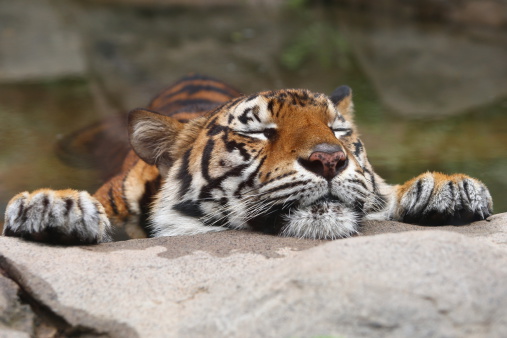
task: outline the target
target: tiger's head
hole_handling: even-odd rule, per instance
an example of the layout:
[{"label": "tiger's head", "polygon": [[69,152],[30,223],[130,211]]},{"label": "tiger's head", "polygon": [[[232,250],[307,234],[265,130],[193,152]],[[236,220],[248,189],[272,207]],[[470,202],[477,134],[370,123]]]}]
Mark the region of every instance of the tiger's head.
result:
[{"label": "tiger's head", "polygon": [[374,175],[352,119],[351,88],[343,86],[336,89],[331,96],[294,89],[264,92],[232,100],[204,116],[183,124],[172,118],[142,109],[133,110],[129,116],[129,131],[132,147],[145,162],[158,166],[163,178],[162,187],[153,204],[151,219],[153,230],[159,236],[193,234],[229,228],[236,229],[249,229],[289,236],[311,238],[332,239],[349,236],[357,232],[358,223],[363,215],[383,203],[382,195],[377,190]]}]

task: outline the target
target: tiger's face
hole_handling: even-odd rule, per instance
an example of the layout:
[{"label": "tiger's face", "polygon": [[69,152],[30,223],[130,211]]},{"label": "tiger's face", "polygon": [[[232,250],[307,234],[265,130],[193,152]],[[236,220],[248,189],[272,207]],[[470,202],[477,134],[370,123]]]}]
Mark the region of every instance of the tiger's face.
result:
[{"label": "tiger's face", "polygon": [[375,180],[363,146],[357,135],[351,116],[352,112],[351,93],[349,87],[339,87],[330,97],[303,90],[285,90],[261,93],[231,101],[205,116],[184,125],[170,118],[143,110],[131,113],[130,130],[132,145],[141,158],[149,163],[157,165],[165,178],[161,190],[154,203],[152,218],[154,231],[159,235],[175,235],[199,233],[227,228],[256,230],[288,236],[332,239],[349,236],[356,232],[359,220],[368,211],[374,210],[384,200],[376,188]]}]

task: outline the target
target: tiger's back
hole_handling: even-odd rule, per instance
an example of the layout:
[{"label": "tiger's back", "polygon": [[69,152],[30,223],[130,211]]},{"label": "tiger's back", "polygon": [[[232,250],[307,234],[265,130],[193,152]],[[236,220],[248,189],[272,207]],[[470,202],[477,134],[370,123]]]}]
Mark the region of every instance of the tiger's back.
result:
[{"label": "tiger's back", "polygon": [[175,83],[154,97],[149,104],[149,109],[164,115],[169,116],[181,122],[187,122],[201,116],[214,109],[220,105],[232,99],[240,96],[240,92],[223,82],[217,80],[210,77],[197,74],[193,74],[185,77]]}]

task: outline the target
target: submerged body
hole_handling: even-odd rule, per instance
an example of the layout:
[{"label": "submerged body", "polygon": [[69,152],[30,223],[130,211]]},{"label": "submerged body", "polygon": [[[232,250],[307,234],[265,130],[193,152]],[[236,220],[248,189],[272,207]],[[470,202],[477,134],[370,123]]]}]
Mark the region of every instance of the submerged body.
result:
[{"label": "submerged body", "polygon": [[308,238],[335,239],[355,234],[362,219],[387,219],[432,225],[464,223],[485,218],[492,213],[492,200],[486,187],[479,181],[463,174],[449,175],[428,172],[401,185],[388,185],[374,172],[353,121],[351,90],[345,86],[337,88],[330,96],[296,89],[263,92],[248,96],[241,96],[238,91],[221,82],[205,77],[193,75],[182,79],[152,100],[149,109],[137,109],[129,113],[129,137],[133,149],[127,155],[120,171],[110,179],[92,196],[84,192],[41,190],[31,193],[21,193],[13,198],[7,207],[4,234],[37,240],[62,243],[92,243],[110,240],[110,219],[131,237],[188,235],[228,229],[247,229],[282,235]]}]

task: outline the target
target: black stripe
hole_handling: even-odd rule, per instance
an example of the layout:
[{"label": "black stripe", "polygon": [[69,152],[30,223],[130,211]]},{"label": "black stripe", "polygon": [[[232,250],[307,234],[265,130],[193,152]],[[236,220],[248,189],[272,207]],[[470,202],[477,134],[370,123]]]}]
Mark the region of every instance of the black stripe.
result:
[{"label": "black stripe", "polygon": [[304,180],[306,181],[291,182],[283,184],[279,186],[274,187],[263,192],[261,193],[264,195],[288,188],[292,188],[297,186],[304,185],[312,181],[310,180]]},{"label": "black stripe", "polygon": [[154,109],[160,114],[167,116],[173,117],[174,115],[181,114],[192,114],[196,115],[194,118],[198,117],[199,115],[202,116],[219,108],[223,103],[214,103],[200,104],[188,106],[183,106],[177,109],[168,112],[160,110],[158,107],[151,107]]},{"label": "black stripe", "polygon": [[21,223],[23,224],[26,223],[28,216],[27,214],[28,212],[32,207],[33,206],[29,205],[25,207],[24,207],[22,211],[21,219]]},{"label": "black stripe", "polygon": [[[275,181],[282,179],[286,177],[294,174],[298,172],[294,170],[280,176],[275,177],[263,183],[262,183],[261,187],[269,184]],[[271,172],[268,172],[266,176],[267,179],[271,174]]]},{"label": "black stripe", "polygon": [[231,88],[231,90],[235,90],[234,88],[219,80],[212,77],[206,75],[196,74],[189,74],[181,78],[165,89],[164,92],[170,90],[170,89],[178,86],[186,82],[191,83],[195,81],[208,81],[214,83],[221,84],[227,87]]},{"label": "black stripe", "polygon": [[158,175],[155,179],[151,180],[145,182],[144,187],[144,192],[142,196],[139,200],[139,203],[142,215],[149,214],[153,196],[160,190],[162,179],[161,175]]},{"label": "black stripe", "polygon": [[236,104],[244,98],[245,97],[239,97],[237,98],[232,100],[224,104],[223,105],[223,106],[217,108],[217,110],[221,109],[219,108],[228,109]]},{"label": "black stripe", "polygon": [[[285,203],[296,202],[294,201],[288,200],[288,198],[294,195],[294,192],[290,192],[292,193],[287,193],[287,194],[275,197],[273,197],[265,199],[262,200],[263,203],[268,203],[274,201],[284,201],[284,205]],[[289,204],[285,204],[287,205],[283,208],[287,208]]]},{"label": "black stripe", "polygon": [[194,217],[202,217],[205,215],[204,214],[200,208],[200,204],[199,203],[195,201],[191,201],[187,200],[179,203],[173,206],[172,209],[178,211],[187,216]]},{"label": "black stripe", "polygon": [[297,106],[305,107],[306,105],[302,100],[301,96],[298,93],[294,92],[290,92],[291,99],[292,99],[291,103],[294,105],[299,105]]},{"label": "black stripe", "polygon": [[421,196],[422,192],[422,180],[418,180],[417,184],[416,185],[416,200],[419,200]]},{"label": "black stripe", "polygon": [[110,204],[112,208],[114,214],[116,215],[120,214],[119,213],[115,200],[114,201],[113,187],[111,186],[108,191],[108,193]]},{"label": "black stripe", "polygon": [[375,177],[373,173],[369,172],[371,178],[371,182],[372,186],[374,192],[378,192],[378,189]]},{"label": "black stripe", "polygon": [[454,185],[452,181],[449,181],[448,185],[450,190],[451,196],[453,199],[454,197]]},{"label": "black stripe", "polygon": [[[257,120],[260,124],[261,120],[258,115],[258,113],[259,109],[255,110],[254,109],[253,115],[256,120]],[[257,108],[259,107],[257,106],[256,106]]]},{"label": "black stripe", "polygon": [[214,92],[223,94],[227,96],[231,99],[235,97],[230,90],[218,87],[208,84],[204,85],[200,84],[189,83],[189,84],[185,86],[174,92],[169,93],[163,97],[168,100],[171,97],[181,94],[185,92],[191,95],[195,94],[199,92]]},{"label": "black stripe", "polygon": [[177,177],[181,182],[181,186],[178,195],[180,199],[188,192],[192,179],[192,177],[188,170],[189,162],[189,160],[191,149],[190,149],[185,152],[185,153],[182,159],[182,162],[178,172]]},{"label": "black stripe", "polygon": [[209,164],[214,146],[215,142],[214,143],[213,139],[209,139],[204,148],[201,159],[201,172],[203,176],[204,179],[208,181],[210,180],[209,169]]},{"label": "black stripe", "polygon": [[245,148],[246,144],[241,142],[236,142],[235,140],[231,140],[229,141],[226,136],[228,135],[224,133],[223,141],[225,144],[226,150],[230,153],[231,153],[236,149],[239,151],[241,156],[243,157],[244,161],[249,161],[251,157],[250,153]]},{"label": "black stripe", "polygon": [[131,166],[129,170],[125,175],[122,180],[121,189],[122,192],[121,197],[127,210],[128,214],[131,214],[131,210],[129,206],[129,204],[124,192],[126,191],[125,185],[126,181],[129,177],[130,173],[135,166],[137,165],[140,160],[141,159],[136,159],[136,161]]},{"label": "black stripe", "polygon": [[364,206],[365,202],[366,201],[358,198],[357,197],[353,204],[353,209],[357,214],[364,215],[365,213]]},{"label": "black stripe", "polygon": [[49,202],[50,204],[48,197],[46,196],[48,195],[44,196],[43,201],[43,209],[42,213],[45,214],[47,210],[48,206],[49,208]]},{"label": "black stripe", "polygon": [[290,202],[288,205],[284,206],[280,205],[276,205],[271,207],[262,214],[250,220],[248,223],[254,230],[260,231],[271,234],[276,234],[280,232],[284,223],[284,215],[288,215],[290,207]]},{"label": "black stripe", "polygon": [[433,193],[434,195],[435,185],[433,185],[432,190],[423,207],[421,210],[422,210],[423,214],[427,214],[425,212],[431,200]]},{"label": "black stripe", "polygon": [[[378,188],[376,182],[375,176],[374,175],[370,170],[365,167],[363,167],[364,172],[370,175],[373,191],[378,192]],[[360,174],[362,174],[361,172]]]},{"label": "black stripe", "polygon": [[84,209],[82,205],[82,202],[80,194],[77,201],[77,206],[78,208],[81,212],[81,221],[83,225],[85,224],[84,220],[85,212],[84,214]]},{"label": "black stripe", "polygon": [[20,204],[18,212],[16,219],[20,219],[20,216],[21,218],[24,212],[24,202],[26,202],[26,198],[24,196],[23,198],[23,202],[21,203]]},{"label": "black stripe", "polygon": [[275,115],[278,118],[280,116],[280,112],[281,112],[284,106],[286,101],[281,101],[280,103],[279,101],[278,109]]},{"label": "black stripe", "polygon": [[275,100],[271,99],[268,104],[267,107],[268,111],[272,114],[270,115],[274,115],[273,112],[274,101]]},{"label": "black stripe", "polygon": [[264,156],[259,162],[259,163],[256,169],[250,174],[246,180],[240,183],[234,193],[235,196],[239,197],[242,189],[247,186],[251,187],[253,186],[253,182],[260,169],[267,157],[268,156]]},{"label": "black stripe", "polygon": [[202,188],[198,198],[203,199],[211,198],[211,191],[214,189],[219,189],[223,191],[223,189],[220,185],[226,178],[240,176],[244,170],[248,167],[248,164],[244,164],[236,167],[228,171],[223,175],[219,177],[214,179],[210,179],[208,184]]},{"label": "black stripe", "polygon": [[165,88],[154,96],[150,101],[150,106],[152,106],[156,100],[160,99],[161,96],[165,93],[178,86],[186,82],[190,83],[194,81],[199,80],[208,81],[212,83],[221,84],[238,94],[232,96],[235,97],[239,95],[239,91],[223,82],[212,77],[204,75],[198,74],[190,74],[181,78],[168,87]]},{"label": "black stripe", "polygon": [[212,128],[215,124],[216,126],[217,119],[218,121],[218,116],[213,117],[212,119],[208,120],[205,127],[208,129]]},{"label": "black stripe", "polygon": [[350,180],[347,182],[355,183],[361,185],[364,189],[368,190],[368,189],[364,182],[360,180],[356,179],[352,179],[354,180]]},{"label": "black stripe", "polygon": [[354,155],[358,158],[363,150],[363,145],[359,138],[358,140],[357,138],[357,142],[351,143],[355,146]]},{"label": "black stripe", "polygon": [[469,193],[469,184],[468,180],[464,180],[463,182],[463,186],[469,202],[473,201],[472,200]]},{"label": "black stripe", "polygon": [[194,106],[208,104],[221,104],[224,102],[214,100],[202,99],[181,99],[183,100],[178,100],[172,101],[160,107],[157,107],[157,110],[169,110],[176,107],[178,108],[184,106]]},{"label": "black stripe", "polygon": [[246,124],[250,121],[252,120],[249,116],[248,118],[248,113],[252,111],[254,109],[250,108],[246,108],[240,116],[238,116],[238,119],[241,123]]},{"label": "black stripe", "polygon": [[66,198],[65,201],[66,207],[64,215],[67,216],[69,215],[70,211],[72,208],[74,204],[74,200],[70,198]]}]

